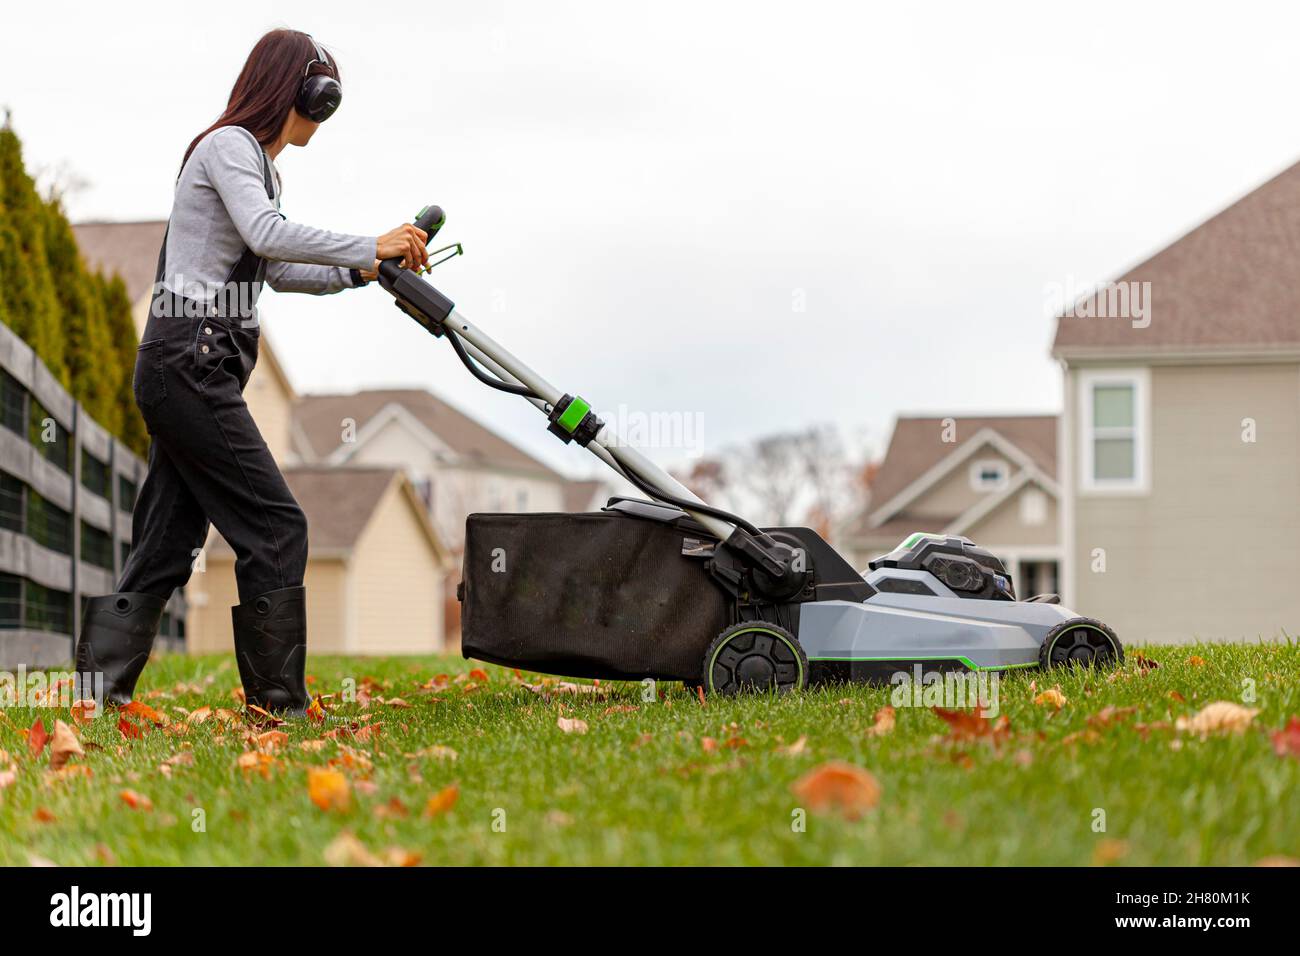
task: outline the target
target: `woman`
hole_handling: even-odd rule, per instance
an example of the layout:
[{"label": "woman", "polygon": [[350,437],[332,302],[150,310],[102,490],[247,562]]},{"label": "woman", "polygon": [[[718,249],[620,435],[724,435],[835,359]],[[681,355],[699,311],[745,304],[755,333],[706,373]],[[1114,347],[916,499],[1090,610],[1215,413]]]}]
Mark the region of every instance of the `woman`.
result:
[{"label": "woman", "polygon": [[242,395],[259,351],[256,300],[264,281],[278,291],[326,294],[361,286],[376,276],[377,260],[400,257],[409,269],[427,266],[426,234],[408,223],[376,238],[341,234],[289,222],[280,213],[280,181],[272,162],[287,145],[304,147],[342,100],[338,66],[306,33],[279,29],[264,36],[251,51],[221,117],[189,145],[176,186],[173,210],[160,254],[154,298],[134,369],[134,395],[152,438],[147,472],[134,511],[133,546],[115,593],[88,601],[77,652],[79,675],[103,675],[105,699],[117,705],[129,702],[171,593],[186,583],[212,523],[233,548],[240,604],[232,609],[237,664],[248,703],[272,711],[302,713],[310,702],[305,685],[306,626],[303,581],[308,551],[306,521],[250,415]]}]

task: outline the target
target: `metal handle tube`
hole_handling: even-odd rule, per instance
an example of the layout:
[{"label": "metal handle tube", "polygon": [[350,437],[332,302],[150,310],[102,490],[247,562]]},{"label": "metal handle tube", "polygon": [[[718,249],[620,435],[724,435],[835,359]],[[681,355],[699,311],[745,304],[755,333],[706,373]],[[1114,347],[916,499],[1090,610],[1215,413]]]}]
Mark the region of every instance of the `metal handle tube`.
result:
[{"label": "metal handle tube", "polygon": [[[562,398],[564,394],[454,309],[444,322],[448,332],[459,336],[470,356],[507,382],[523,384],[541,398],[528,400],[544,412]],[[704,504],[702,500],[668,473],[634,448],[622,442],[607,422],[586,448],[608,465],[630,471],[654,487],[672,496]],[[688,512],[696,520],[722,540],[726,540],[734,530],[733,525],[710,515]]]}]

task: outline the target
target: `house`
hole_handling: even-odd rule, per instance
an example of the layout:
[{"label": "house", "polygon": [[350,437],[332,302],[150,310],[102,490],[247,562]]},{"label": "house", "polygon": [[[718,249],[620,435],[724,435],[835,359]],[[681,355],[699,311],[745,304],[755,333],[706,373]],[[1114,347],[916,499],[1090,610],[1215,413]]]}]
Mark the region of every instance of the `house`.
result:
[{"label": "house", "polygon": [[294,405],[293,444],[300,461],[340,467],[350,465],[399,467],[405,469],[431,510],[435,527],[454,552],[460,549],[466,516],[472,512],[495,511],[541,512],[565,510],[569,480],[503,437],[426,390],[415,389],[377,389],[352,393],[304,396]]},{"label": "house", "polygon": [[1300,327],[1300,169],[1297,163],[1114,281],[1104,285],[1059,318],[1052,353],[1063,365],[1065,397],[1059,446],[1062,499],[1063,595],[1068,605],[1111,624],[1125,641],[1250,640],[1300,632]]},{"label": "house", "polygon": [[[344,468],[302,466],[285,469],[286,482],[309,519],[310,554],[305,582],[311,653],[370,654],[427,654],[444,650],[444,592],[450,557],[434,530],[422,500],[401,470],[392,468]],[[219,535],[205,549],[204,565],[195,573],[188,588],[191,604],[202,605],[198,624],[190,629],[188,640],[191,653],[226,651],[230,646],[230,606],[239,603],[233,570],[234,553]]]},{"label": "house", "polygon": [[844,535],[844,552],[860,570],[873,558],[889,551],[915,531],[964,535],[997,555],[1005,562],[1019,596],[1057,592],[1061,553],[1057,520],[1060,492],[1056,479],[1057,418],[1053,415],[1008,415],[971,417],[899,416],[886,452],[871,482],[868,507]]}]

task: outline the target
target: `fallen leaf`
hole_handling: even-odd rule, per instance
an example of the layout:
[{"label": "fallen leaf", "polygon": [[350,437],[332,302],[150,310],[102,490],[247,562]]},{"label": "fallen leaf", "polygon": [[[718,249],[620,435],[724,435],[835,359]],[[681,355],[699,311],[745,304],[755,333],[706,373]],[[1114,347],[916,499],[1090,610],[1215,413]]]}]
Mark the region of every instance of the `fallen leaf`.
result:
[{"label": "fallen leaf", "polygon": [[1289,756],[1300,760],[1300,717],[1292,716],[1283,729],[1273,732],[1270,736],[1275,752],[1279,757]]},{"label": "fallen leaf", "polygon": [[388,866],[405,868],[418,866],[422,859],[422,855],[413,851],[398,847],[389,847],[384,853],[384,861]]},{"label": "fallen leaf", "polygon": [[1010,733],[1009,719],[1004,713],[995,720],[985,718],[983,708],[976,708],[969,710],[951,710],[935,707],[931,711],[949,726],[949,736],[956,740],[985,737],[996,741]]},{"label": "fallen leaf", "polygon": [[1253,866],[1260,867],[1300,867],[1300,860],[1294,858],[1278,855],[1261,858]]},{"label": "fallen leaf", "polygon": [[1052,707],[1054,711],[1059,711],[1068,701],[1057,685],[1036,695],[1033,700],[1034,704],[1038,706],[1048,706]]},{"label": "fallen leaf", "polygon": [[412,706],[402,698],[393,698],[386,701],[386,706],[399,709],[407,709]]},{"label": "fallen leaf", "polygon": [[139,717],[158,726],[168,723],[168,718],[160,712],[138,700],[134,700],[121,708],[121,713]]},{"label": "fallen leaf", "polygon": [[70,726],[61,720],[56,720],[50,746],[49,764],[51,769],[58,771],[74,756],[86,755],[76,735]]},{"label": "fallen leaf", "polygon": [[336,867],[380,867],[384,865],[382,861],[368,850],[354,835],[345,831],[333,840],[323,851],[323,857],[328,865]]},{"label": "fallen leaf", "polygon": [[240,755],[237,759],[237,767],[247,775],[256,772],[265,779],[269,779],[272,770],[276,763],[276,759],[272,754],[258,751],[249,751]]},{"label": "fallen leaf", "polygon": [[430,758],[445,761],[456,761],[459,755],[457,751],[450,747],[443,745],[433,745],[412,753],[404,754],[409,759],[415,759]]},{"label": "fallen leaf", "polygon": [[1136,706],[1120,707],[1108,705],[1095,714],[1088,717],[1089,725],[1095,727],[1104,727],[1127,718],[1137,711]]},{"label": "fallen leaf", "polygon": [[308,788],[310,800],[321,809],[327,811],[335,810],[346,811],[350,804],[350,789],[346,777],[339,770],[320,768],[309,768],[308,773]]},{"label": "fallen leaf", "polygon": [[701,745],[704,752],[709,753],[715,752],[718,748],[717,740],[714,737],[705,737],[701,738]]},{"label": "fallen leaf", "polygon": [[581,719],[573,718],[559,717],[557,720],[557,725],[562,732],[569,733],[586,734],[589,728],[587,723]]},{"label": "fallen leaf", "polygon": [[1179,717],[1176,722],[1176,729],[1206,735],[1217,732],[1242,733],[1248,728],[1259,711],[1254,708],[1247,708],[1229,701],[1217,701],[1209,704],[1192,717]]},{"label": "fallen leaf", "polygon": [[458,800],[459,794],[459,788],[457,784],[451,784],[430,797],[425,806],[423,816],[428,818],[448,812],[454,807]]},{"label": "fallen leaf", "polygon": [[409,815],[409,810],[399,797],[394,796],[386,803],[375,807],[373,811],[374,815],[378,818],[403,818]]},{"label": "fallen leaf", "polygon": [[83,699],[75,702],[71,705],[70,712],[74,722],[79,725],[89,723],[97,714],[97,705],[95,700],[91,699]]},{"label": "fallen leaf", "polygon": [[484,670],[480,668],[474,668],[469,673],[469,678],[474,681],[479,682],[487,682],[490,678],[488,673]]},{"label": "fallen leaf", "polygon": [[0,771],[0,791],[10,786],[16,781],[17,773],[13,770]]},{"label": "fallen leaf", "polygon": [[1092,853],[1092,864],[1099,866],[1105,866],[1123,859],[1129,853],[1129,846],[1127,842],[1112,838],[1102,838]]},{"label": "fallen leaf", "polygon": [[259,749],[269,753],[274,751],[288,742],[288,734],[284,732],[276,730],[271,730],[256,736],[255,740]]},{"label": "fallen leaf", "polygon": [[143,735],[141,728],[124,717],[119,717],[118,726],[118,731],[122,738],[127,739],[140,739]]},{"label": "fallen leaf", "polygon": [[153,804],[149,798],[131,789],[124,789],[119,794],[119,798],[128,806],[133,809],[148,811],[153,810]]},{"label": "fallen leaf", "polygon": [[36,822],[45,823],[51,823],[56,822],[57,818],[54,813],[47,808],[42,806],[37,808],[33,814],[33,818]]},{"label": "fallen leaf", "polygon": [[1207,663],[1205,659],[1197,655],[1193,655],[1188,658],[1186,663],[1192,666],[1197,667],[1203,666]]},{"label": "fallen leaf", "polygon": [[787,746],[778,748],[778,752],[782,753],[788,756],[797,756],[803,754],[807,747],[807,735],[802,735],[795,741]]},{"label": "fallen leaf", "polygon": [[885,706],[876,711],[873,726],[868,729],[867,733],[871,736],[881,736],[891,733],[894,729],[896,721],[896,712],[893,706]]},{"label": "fallen leaf", "polygon": [[870,773],[856,766],[839,762],[831,762],[820,766],[808,773],[793,785],[794,793],[814,812],[833,811],[850,820],[857,820],[866,811],[875,807],[879,803],[881,792],[880,785]]},{"label": "fallen leaf", "polygon": [[1179,703],[1185,703],[1185,698],[1181,693],[1176,690],[1171,690],[1168,694],[1169,699]]},{"label": "fallen leaf", "polygon": [[49,739],[42,721],[38,718],[26,733],[29,751],[33,758],[37,758],[41,754]]}]

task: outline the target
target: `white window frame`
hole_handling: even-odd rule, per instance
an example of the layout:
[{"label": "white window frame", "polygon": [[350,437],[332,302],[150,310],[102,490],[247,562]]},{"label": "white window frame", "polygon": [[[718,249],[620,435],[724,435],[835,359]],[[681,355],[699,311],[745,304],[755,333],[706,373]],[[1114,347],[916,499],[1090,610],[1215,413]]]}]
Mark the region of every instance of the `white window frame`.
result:
[{"label": "white window frame", "polygon": [[1039,527],[1045,525],[1047,521],[1049,508],[1047,495],[1045,491],[1033,484],[1029,484],[1020,492],[1019,511],[1019,519],[1021,523],[1029,527]]},{"label": "white window frame", "polygon": [[[1150,455],[1150,376],[1148,368],[1123,368],[1119,369],[1094,369],[1080,372],[1078,379],[1079,439],[1080,493],[1090,495],[1149,495],[1151,478]],[[1094,440],[1098,436],[1094,421],[1093,391],[1100,386],[1131,386],[1134,394],[1134,423],[1132,435],[1134,442],[1134,474],[1132,478],[1116,479],[1096,479],[1094,468]]]},{"label": "white window frame", "polygon": [[[1009,464],[1003,459],[984,458],[973,461],[970,466],[969,479],[972,490],[979,492],[993,492],[1005,490],[1009,483],[1011,470]],[[1001,476],[992,483],[985,483],[981,477],[981,472],[989,468],[996,468]]]}]

